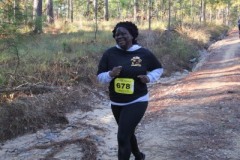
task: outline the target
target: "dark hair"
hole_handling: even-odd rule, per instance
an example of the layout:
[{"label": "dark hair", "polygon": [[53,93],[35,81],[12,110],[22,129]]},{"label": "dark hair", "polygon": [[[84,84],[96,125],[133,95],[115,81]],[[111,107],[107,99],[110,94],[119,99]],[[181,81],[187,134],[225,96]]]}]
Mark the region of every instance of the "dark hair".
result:
[{"label": "dark hair", "polygon": [[115,34],[118,27],[122,27],[126,28],[133,37],[132,43],[135,44],[137,44],[137,40],[136,39],[138,36],[138,29],[137,27],[134,23],[127,21],[123,22],[121,22],[117,23],[112,32],[113,34],[113,38],[115,38]]}]

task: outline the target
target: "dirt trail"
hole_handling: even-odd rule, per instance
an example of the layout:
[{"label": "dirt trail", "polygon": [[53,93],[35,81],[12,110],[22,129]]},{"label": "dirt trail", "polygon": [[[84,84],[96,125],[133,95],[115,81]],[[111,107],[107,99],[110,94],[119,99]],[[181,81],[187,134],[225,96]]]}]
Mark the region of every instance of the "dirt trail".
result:
[{"label": "dirt trail", "polygon": [[180,81],[167,85],[159,84],[153,87],[151,91],[152,98],[148,112],[141,127],[142,133],[139,133],[140,141],[141,146],[147,155],[147,159],[156,160],[240,160],[240,42],[236,33],[234,33],[211,46],[210,53],[206,58],[205,62],[199,65],[196,70]]},{"label": "dirt trail", "polygon": [[[137,130],[137,134],[141,150],[146,154],[146,160],[236,160],[240,159],[240,58],[240,41],[237,36],[236,31],[223,40],[212,45],[209,53],[202,62],[198,64],[195,70],[183,79],[166,83],[166,79],[162,79],[157,84],[150,86],[151,100],[146,115]],[[116,135],[117,127],[110,110],[109,104],[106,98],[103,98],[104,104],[97,104],[92,112],[75,111],[66,115],[70,124],[56,126],[49,129],[43,129],[34,134],[27,134],[6,142],[0,145],[0,160],[51,160],[55,159],[62,160],[116,160],[117,148]]]}]

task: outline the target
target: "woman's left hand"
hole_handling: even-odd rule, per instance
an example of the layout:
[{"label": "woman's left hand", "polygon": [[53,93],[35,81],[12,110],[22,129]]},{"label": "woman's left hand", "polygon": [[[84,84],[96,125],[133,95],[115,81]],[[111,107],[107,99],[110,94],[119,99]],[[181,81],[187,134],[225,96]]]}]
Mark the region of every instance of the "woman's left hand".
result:
[{"label": "woman's left hand", "polygon": [[141,81],[143,83],[149,83],[150,81],[149,77],[146,75],[141,75],[137,76]]}]

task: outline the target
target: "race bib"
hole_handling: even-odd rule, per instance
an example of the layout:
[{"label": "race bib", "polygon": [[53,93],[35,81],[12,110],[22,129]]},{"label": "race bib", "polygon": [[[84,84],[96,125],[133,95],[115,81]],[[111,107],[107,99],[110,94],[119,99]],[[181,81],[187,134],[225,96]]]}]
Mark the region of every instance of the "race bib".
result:
[{"label": "race bib", "polygon": [[129,78],[116,78],[114,81],[114,89],[116,93],[127,94],[133,94],[134,90],[134,80]]}]

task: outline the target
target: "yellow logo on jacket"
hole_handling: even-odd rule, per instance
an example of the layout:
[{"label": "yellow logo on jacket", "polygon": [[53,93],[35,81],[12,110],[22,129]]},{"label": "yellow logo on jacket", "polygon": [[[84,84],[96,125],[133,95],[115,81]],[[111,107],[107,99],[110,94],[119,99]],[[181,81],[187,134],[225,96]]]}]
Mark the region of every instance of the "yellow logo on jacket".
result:
[{"label": "yellow logo on jacket", "polygon": [[140,57],[136,56],[132,58],[131,61],[132,62],[131,66],[141,66],[142,59],[141,61]]}]

